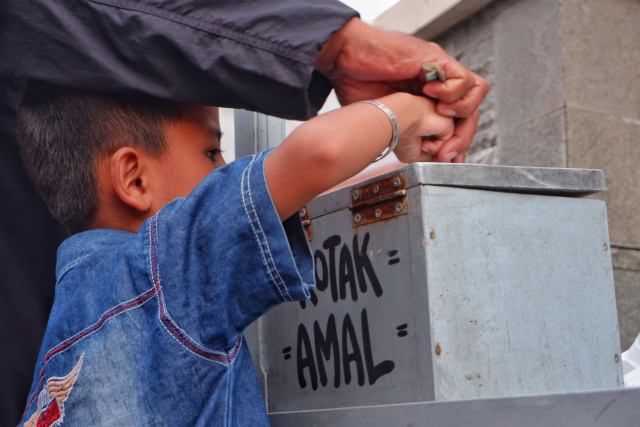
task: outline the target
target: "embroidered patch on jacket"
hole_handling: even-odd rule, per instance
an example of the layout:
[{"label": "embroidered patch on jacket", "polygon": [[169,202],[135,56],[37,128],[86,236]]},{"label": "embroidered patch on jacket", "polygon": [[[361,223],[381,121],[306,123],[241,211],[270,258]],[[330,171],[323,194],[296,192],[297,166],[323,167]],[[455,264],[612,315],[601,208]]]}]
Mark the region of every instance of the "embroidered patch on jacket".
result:
[{"label": "embroidered patch on jacket", "polygon": [[65,413],[64,408],[64,404],[68,397],[78,376],[83,362],[84,352],[78,362],[70,373],[64,377],[53,377],[48,380],[39,394],[37,402],[37,408],[35,412],[24,425],[24,427],[57,427],[61,426]]}]

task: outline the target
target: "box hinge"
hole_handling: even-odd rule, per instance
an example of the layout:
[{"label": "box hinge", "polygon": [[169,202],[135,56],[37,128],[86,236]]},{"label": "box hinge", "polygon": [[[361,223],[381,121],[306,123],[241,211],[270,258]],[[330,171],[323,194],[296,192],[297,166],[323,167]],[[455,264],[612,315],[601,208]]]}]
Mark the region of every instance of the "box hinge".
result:
[{"label": "box hinge", "polygon": [[311,217],[308,205],[303,207],[299,210],[299,214],[302,222],[303,227],[305,231],[308,241],[313,241],[313,231]]},{"label": "box hinge", "polygon": [[352,223],[353,227],[391,218],[408,213],[408,204],[405,175],[402,172],[395,175],[355,188],[351,189],[351,200],[352,204],[349,208],[352,212]]}]

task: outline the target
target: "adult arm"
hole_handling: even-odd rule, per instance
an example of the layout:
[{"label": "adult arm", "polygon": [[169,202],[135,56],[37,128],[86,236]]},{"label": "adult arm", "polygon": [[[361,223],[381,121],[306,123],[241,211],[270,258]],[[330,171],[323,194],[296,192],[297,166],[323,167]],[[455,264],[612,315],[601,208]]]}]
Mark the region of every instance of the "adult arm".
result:
[{"label": "adult arm", "polygon": [[184,102],[250,109],[288,118],[304,119],[313,116],[321,106],[331,89],[330,80],[314,70],[317,57],[324,43],[351,18],[358,14],[337,0],[253,0],[249,2],[189,0],[32,0],[3,0],[0,4],[0,59],[0,76],[41,80],[54,84],[85,89],[119,91],[141,91],[155,96]]},{"label": "adult arm", "polygon": [[[323,47],[316,64],[316,68],[330,79],[334,85],[340,102],[344,105],[364,99],[374,99],[399,91],[422,94],[439,100],[437,107],[438,113],[444,116],[459,118],[454,136],[441,147],[436,160],[448,161],[460,154],[455,161],[464,161],[464,153],[471,143],[478,119],[477,109],[490,88],[486,80],[465,68],[453,58],[448,55],[436,44],[424,41],[417,38],[383,31],[365,24],[358,19],[354,18],[341,28]],[[421,65],[426,62],[435,62],[443,68],[447,78],[446,82],[437,81],[425,84]]]}]

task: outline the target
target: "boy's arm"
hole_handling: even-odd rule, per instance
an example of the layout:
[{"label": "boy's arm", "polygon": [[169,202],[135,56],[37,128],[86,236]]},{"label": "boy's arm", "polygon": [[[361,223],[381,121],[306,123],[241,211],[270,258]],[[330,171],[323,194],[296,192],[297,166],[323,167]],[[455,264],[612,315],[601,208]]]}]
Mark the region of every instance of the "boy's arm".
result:
[{"label": "boy's arm", "polygon": [[[312,119],[295,129],[285,141],[268,156],[265,162],[265,175],[270,194],[280,217],[283,221],[318,195],[359,172],[376,159],[390,143],[392,136],[392,124],[384,112],[376,106],[368,103],[357,103],[335,110]],[[436,113],[433,101],[425,98],[404,93],[397,93],[378,100],[393,112],[397,119],[400,137],[395,152],[401,162],[431,161],[432,156],[421,149],[423,145],[422,136],[432,136],[441,141],[450,138],[454,130],[453,120]]]}]

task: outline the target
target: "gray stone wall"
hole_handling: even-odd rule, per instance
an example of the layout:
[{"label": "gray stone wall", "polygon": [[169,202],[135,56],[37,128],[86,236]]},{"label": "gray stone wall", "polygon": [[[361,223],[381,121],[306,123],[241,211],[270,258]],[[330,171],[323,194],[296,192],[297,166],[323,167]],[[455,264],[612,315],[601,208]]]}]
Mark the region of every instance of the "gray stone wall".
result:
[{"label": "gray stone wall", "polygon": [[487,78],[492,88],[481,108],[481,117],[477,133],[468,155],[468,162],[475,163],[551,167],[594,168],[603,170],[607,180],[607,192],[597,197],[607,202],[622,349],[626,350],[640,331],[640,215],[636,212],[640,195],[640,70],[640,2],[636,0],[496,0],[470,18],[449,29],[435,40],[462,63]]}]

